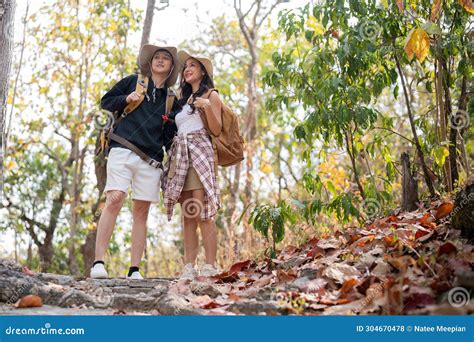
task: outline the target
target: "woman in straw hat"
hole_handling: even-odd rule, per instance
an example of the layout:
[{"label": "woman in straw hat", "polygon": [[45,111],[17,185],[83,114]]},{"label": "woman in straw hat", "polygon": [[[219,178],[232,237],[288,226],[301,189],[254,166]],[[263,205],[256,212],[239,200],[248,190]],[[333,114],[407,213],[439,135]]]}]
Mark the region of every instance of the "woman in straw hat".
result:
[{"label": "woman in straw hat", "polygon": [[[136,74],[128,76],[121,80],[104,95],[101,101],[101,107],[109,111],[122,114],[128,104],[139,100],[140,96],[144,96],[143,101],[130,114],[125,116],[115,128],[114,133],[119,137],[111,141],[107,165],[107,181],[104,191],[106,195],[106,204],[99,220],[95,251],[95,261],[91,270],[91,278],[108,278],[104,263],[104,257],[118,216],[131,184],[132,189],[133,209],[132,243],[131,250],[131,264],[127,277],[131,279],[142,279],[139,268],[145,244],[147,228],[146,224],[150,203],[159,201],[160,180],[162,171],[161,164],[163,157],[163,147],[170,147],[172,139],[176,131],[176,127],[170,124],[164,125],[163,120],[168,93],[168,88],[176,82],[178,73],[177,60],[177,49],[173,47],[163,47],[147,44],[142,47],[139,57],[139,62],[142,75],[149,78],[148,86],[144,94],[140,94],[135,91],[138,79]],[[172,107],[178,108],[177,101]]]},{"label": "woman in straw hat", "polygon": [[178,56],[179,63],[182,68],[179,92],[181,96],[179,101],[180,109],[172,114],[178,130],[171,147],[169,161],[165,163],[162,183],[164,198],[164,203],[170,221],[175,203],[179,202],[181,206],[184,238],[184,267],[181,277],[187,279],[193,279],[198,273],[194,266],[197,257],[199,242],[196,228],[200,227],[205,253],[206,263],[200,270],[200,274],[204,276],[210,276],[218,272],[215,267],[217,248],[217,233],[214,218],[220,206],[219,190],[216,178],[216,166],[213,147],[209,135],[209,131],[214,135],[219,135],[222,127],[221,116],[221,101],[217,92],[213,90],[213,68],[212,63],[208,58],[193,56],[184,51],[179,51]]}]

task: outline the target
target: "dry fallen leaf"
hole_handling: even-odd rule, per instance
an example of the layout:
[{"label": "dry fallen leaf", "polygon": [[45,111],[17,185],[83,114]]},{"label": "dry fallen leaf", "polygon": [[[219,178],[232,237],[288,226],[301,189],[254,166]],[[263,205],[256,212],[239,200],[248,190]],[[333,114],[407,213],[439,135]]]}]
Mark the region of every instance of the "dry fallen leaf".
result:
[{"label": "dry fallen leaf", "polygon": [[342,246],[342,241],[339,239],[332,237],[331,238],[325,239],[320,240],[316,245],[322,249],[336,249]]},{"label": "dry fallen leaf", "polygon": [[438,256],[440,256],[444,254],[456,253],[457,251],[457,247],[452,243],[448,241],[444,243],[444,244],[440,246],[438,252]]},{"label": "dry fallen leaf", "polygon": [[33,276],[35,273],[30,270],[27,266],[23,266],[22,268],[22,272],[28,275]]},{"label": "dry fallen leaf", "polygon": [[217,280],[218,280],[222,282],[234,282],[239,279],[239,275],[238,277],[237,272],[230,272],[226,271],[219,274],[215,275],[210,278]]},{"label": "dry fallen leaf", "polygon": [[17,308],[35,307],[39,307],[43,306],[43,303],[41,297],[34,295],[27,295],[18,300],[14,305]]},{"label": "dry fallen leaf", "polygon": [[232,301],[238,301],[242,298],[235,293],[233,292],[228,295],[228,299]]},{"label": "dry fallen leaf", "polygon": [[309,251],[308,252],[306,256],[308,257],[315,258],[323,257],[325,254],[325,250],[317,246],[316,246]]},{"label": "dry fallen leaf", "polygon": [[343,285],[340,291],[341,291],[341,298],[345,298],[354,288],[359,282],[357,279],[353,278],[349,279],[346,279],[348,280],[344,281]]},{"label": "dry fallen leaf", "polygon": [[342,264],[334,264],[330,265],[323,271],[323,275],[336,281],[342,284],[347,279],[353,278],[357,278],[361,275],[359,271],[353,266]]},{"label": "dry fallen leaf", "polygon": [[287,272],[283,271],[285,270],[278,269],[276,273],[277,277],[280,282],[287,282],[292,281],[296,278],[296,274],[291,270]]},{"label": "dry fallen leaf", "polygon": [[258,279],[253,283],[253,286],[258,287],[263,287],[270,284],[274,278],[273,275],[265,275]]},{"label": "dry fallen leaf", "polygon": [[235,263],[230,267],[229,272],[230,273],[240,272],[241,271],[249,266],[251,262],[251,260],[244,260],[246,261],[242,261]]},{"label": "dry fallen leaf", "polygon": [[191,299],[191,305],[196,308],[209,309],[211,309],[216,308],[220,306],[218,303],[207,295],[202,295]]},{"label": "dry fallen leaf", "polygon": [[436,209],[435,218],[437,220],[441,219],[449,215],[452,211],[454,207],[453,203],[443,203]]},{"label": "dry fallen leaf", "polygon": [[433,218],[430,213],[427,213],[423,215],[423,216],[419,221],[420,225],[421,225],[427,228],[435,229],[436,227],[436,223],[432,222]]}]

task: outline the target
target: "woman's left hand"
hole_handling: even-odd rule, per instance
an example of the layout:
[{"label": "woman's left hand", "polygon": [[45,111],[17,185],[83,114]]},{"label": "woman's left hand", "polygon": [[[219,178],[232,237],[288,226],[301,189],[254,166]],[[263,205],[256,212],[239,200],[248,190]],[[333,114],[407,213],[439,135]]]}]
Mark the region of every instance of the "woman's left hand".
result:
[{"label": "woman's left hand", "polygon": [[207,108],[211,106],[211,103],[209,99],[205,99],[201,97],[197,97],[194,102],[195,107],[199,109],[203,109]]}]

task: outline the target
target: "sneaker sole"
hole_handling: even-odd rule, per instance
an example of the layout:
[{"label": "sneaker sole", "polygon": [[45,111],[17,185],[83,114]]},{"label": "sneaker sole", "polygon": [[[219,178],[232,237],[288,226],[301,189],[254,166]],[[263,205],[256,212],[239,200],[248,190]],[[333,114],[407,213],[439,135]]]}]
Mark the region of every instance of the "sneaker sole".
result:
[{"label": "sneaker sole", "polygon": [[99,275],[93,275],[91,274],[90,278],[95,279],[108,279],[108,275],[101,274]]}]

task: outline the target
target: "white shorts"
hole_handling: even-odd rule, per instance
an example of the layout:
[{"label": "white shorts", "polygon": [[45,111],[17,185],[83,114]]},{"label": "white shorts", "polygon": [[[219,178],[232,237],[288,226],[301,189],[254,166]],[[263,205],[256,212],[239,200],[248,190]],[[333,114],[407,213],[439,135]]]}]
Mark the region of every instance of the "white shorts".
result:
[{"label": "white shorts", "polygon": [[162,169],[153,167],[143,160],[135,153],[128,149],[119,147],[110,148],[107,164],[107,180],[104,192],[115,190],[120,190],[127,194],[131,182],[132,188],[132,199],[153,202],[160,202],[160,180]]}]

